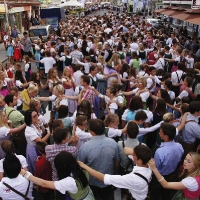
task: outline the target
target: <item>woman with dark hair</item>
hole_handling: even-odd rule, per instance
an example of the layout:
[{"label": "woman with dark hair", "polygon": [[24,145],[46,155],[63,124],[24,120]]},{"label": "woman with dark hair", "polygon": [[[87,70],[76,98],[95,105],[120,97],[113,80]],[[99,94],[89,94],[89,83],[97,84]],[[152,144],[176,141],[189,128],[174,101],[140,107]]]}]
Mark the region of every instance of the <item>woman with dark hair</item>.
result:
[{"label": "woman with dark hair", "polygon": [[32,182],[39,186],[48,188],[56,190],[63,194],[63,198],[58,200],[63,200],[68,198],[65,197],[69,194],[72,199],[79,200],[94,200],[94,197],[88,183],[89,175],[86,171],[81,169],[78,163],[74,157],[73,158],[72,154],[66,151],[61,151],[60,153],[56,155],[54,162],[56,170],[57,170],[59,181],[48,181],[38,178],[34,176],[29,172],[24,171],[26,170],[21,170],[21,174],[26,178]]},{"label": "woman with dark hair", "polygon": [[91,48],[88,53],[88,56],[90,56],[90,59],[92,63],[97,63],[97,59],[94,49]]},{"label": "woman with dark hair", "polygon": [[[7,153],[3,162],[3,168],[6,175],[6,177],[3,177],[1,182],[0,183],[0,198],[2,198],[4,200],[10,200],[17,199],[15,200],[24,199],[33,199],[32,195],[33,185],[33,184],[21,175],[20,174],[21,168],[21,164],[19,160],[15,155],[11,153]],[[17,193],[15,192],[18,192],[22,195],[20,195]],[[22,197],[24,196],[25,193],[26,198]]]},{"label": "woman with dark hair", "polygon": [[29,86],[30,83],[32,83],[32,81],[28,82],[26,82],[26,80],[23,75],[21,70],[16,70],[15,75],[15,83],[19,91],[25,90],[23,89],[26,88],[28,86]]},{"label": "woman with dark hair", "polygon": [[84,57],[87,56],[88,56],[89,46],[88,48],[87,41],[85,40],[83,40],[81,48],[81,52],[82,52]]},{"label": "woman with dark hair", "polygon": [[27,110],[25,113],[24,118],[25,124],[26,122],[25,136],[27,141],[26,156],[27,161],[28,165],[28,168],[31,173],[34,173],[35,169],[36,160],[38,156],[38,152],[36,150],[36,142],[46,142],[50,136],[50,135],[49,131],[43,138],[41,138],[43,133],[46,131],[44,126],[40,119],[38,117],[38,112],[34,110]]},{"label": "woman with dark hair", "polygon": [[136,95],[136,96],[133,97],[130,102],[129,107],[129,108],[125,110],[122,116],[122,127],[125,127],[126,123],[128,123],[130,121],[135,119],[135,116],[137,112],[142,110],[146,113],[148,118],[147,121],[148,123],[152,117],[152,112],[144,110],[143,109],[143,104],[142,99],[141,97]]},{"label": "woman with dark hair", "polygon": [[41,89],[45,89],[48,85],[48,81],[47,81],[44,86],[41,81],[39,72],[32,72],[31,76],[30,77],[30,82],[33,82],[29,84],[32,85],[33,83],[36,87],[37,85],[39,92],[40,90]]}]

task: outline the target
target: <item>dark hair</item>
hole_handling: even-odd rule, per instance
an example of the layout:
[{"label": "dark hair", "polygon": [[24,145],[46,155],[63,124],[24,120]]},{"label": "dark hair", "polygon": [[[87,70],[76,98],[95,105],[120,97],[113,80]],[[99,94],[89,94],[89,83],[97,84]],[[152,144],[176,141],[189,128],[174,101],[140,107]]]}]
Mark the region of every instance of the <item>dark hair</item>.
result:
[{"label": "dark hair", "polygon": [[160,127],[161,131],[162,129],[163,134],[168,136],[169,140],[173,140],[176,135],[176,130],[175,126],[168,123],[162,123]]},{"label": "dark hair", "polygon": [[181,108],[182,114],[186,114],[184,113],[189,112],[189,104],[185,103],[182,103]]},{"label": "dark hair", "polygon": [[60,105],[58,108],[58,118],[64,118],[68,116],[68,106],[64,105]]},{"label": "dark hair", "polygon": [[100,135],[104,134],[105,127],[103,121],[99,119],[90,119],[88,122],[89,126],[89,130],[93,131],[96,135]]},{"label": "dark hair", "polygon": [[163,80],[168,80],[166,79],[171,78],[171,73],[167,72],[166,72],[163,77]]},{"label": "dark hair", "polygon": [[166,103],[171,104],[172,102],[170,96],[166,90],[164,89],[160,89],[161,97],[162,98],[164,99]]},{"label": "dark hair", "polygon": [[88,119],[92,118],[91,117],[91,115],[93,112],[91,103],[86,99],[84,99],[79,106],[79,109],[77,113],[77,116],[82,114],[83,116],[84,114],[88,116]]},{"label": "dark hair", "polygon": [[82,75],[81,77],[83,80],[83,82],[87,83],[89,86],[90,82],[90,77],[87,75]]},{"label": "dark hair", "polygon": [[151,158],[152,157],[152,153],[151,151],[147,146],[143,145],[139,145],[134,148],[134,152],[137,157],[137,159],[141,159],[142,160],[142,164],[144,165],[148,163],[148,162]]},{"label": "dark hair", "polygon": [[27,126],[30,126],[32,123],[32,112],[36,112],[37,114],[37,111],[35,110],[27,110],[24,115],[24,120]]},{"label": "dark hair", "polygon": [[127,129],[127,133],[129,137],[129,138],[134,139],[136,138],[139,132],[139,130],[138,126],[134,121],[130,121],[129,123],[128,121]]},{"label": "dark hair", "polygon": [[193,83],[193,78],[191,77],[185,77],[185,79],[188,85],[188,87],[191,87]]},{"label": "dark hair", "polygon": [[97,67],[97,66],[92,65],[90,68],[90,72],[95,70]]},{"label": "dark hair", "polygon": [[194,114],[196,112],[200,112],[200,102],[198,101],[192,101],[189,105],[189,110],[191,114]]},{"label": "dark hair", "polygon": [[20,70],[16,70],[15,75],[15,80],[20,80],[23,84],[25,82],[23,76],[22,71]]},{"label": "dark hair", "polygon": [[123,90],[122,89],[122,85],[121,85],[117,83],[115,84],[113,84],[113,86],[116,90],[117,91]]},{"label": "dark hair", "polygon": [[158,113],[161,117],[162,116],[167,112],[166,109],[166,102],[163,98],[159,98],[158,100],[157,98],[157,104],[155,108],[154,112]]},{"label": "dark hair", "polygon": [[145,121],[147,118],[147,114],[143,111],[138,111],[135,116],[135,120],[137,121],[141,120]]},{"label": "dark hair", "polygon": [[78,117],[77,115],[75,122],[78,127],[78,125],[82,126],[83,122],[89,119],[88,118],[88,117],[84,115],[79,115]]},{"label": "dark hair", "polygon": [[32,72],[30,77],[30,81],[34,81],[32,82],[37,83],[38,86],[41,87],[41,83],[39,78],[38,80],[37,77],[38,72]]},{"label": "dark hair", "polygon": [[143,109],[143,104],[142,100],[140,96],[134,96],[131,100],[129,106],[129,110],[133,112],[136,110],[141,109]]},{"label": "dark hair", "polygon": [[19,174],[21,170],[21,164],[19,160],[15,155],[11,153],[7,153],[5,156],[5,158],[3,162],[3,168],[5,173],[7,177],[13,179],[11,178],[16,178]]},{"label": "dark hair", "polygon": [[49,123],[49,128],[51,133],[58,127],[63,123],[62,120],[58,119],[53,119],[55,120],[51,120]]},{"label": "dark hair", "polygon": [[56,144],[61,144],[63,140],[65,140],[68,134],[68,129],[66,128],[58,128],[60,127],[56,128],[54,132],[53,133],[53,138]]},{"label": "dark hair", "polygon": [[172,88],[172,82],[171,81],[167,79],[167,80],[164,81],[164,82],[167,87],[167,88],[171,90]]},{"label": "dark hair", "polygon": [[86,176],[82,169],[80,167],[78,163],[74,157],[73,158],[72,154],[66,151],[62,151],[58,154],[57,154],[54,160],[55,168],[56,168],[59,180],[63,179],[70,176],[72,174],[74,179],[78,180],[81,184],[83,188],[87,187],[88,185],[88,181]]},{"label": "dark hair", "polygon": [[184,68],[184,64],[182,62],[178,62],[178,64],[177,65],[179,70],[183,70]]},{"label": "dark hair", "polygon": [[43,154],[47,154],[45,152],[45,147],[49,144],[45,142],[36,142],[36,147],[39,152]]},{"label": "dark hair", "polygon": [[153,66],[152,66],[150,67],[149,68],[150,73],[152,71],[157,69]]},{"label": "dark hair", "polygon": [[14,94],[13,96],[13,94],[9,94],[5,96],[4,100],[9,107],[9,103],[13,103]]},{"label": "dark hair", "polygon": [[3,140],[1,143],[1,147],[4,152],[7,153],[14,153],[15,149],[14,144],[9,140]]},{"label": "dark hair", "polygon": [[25,31],[24,33],[23,31],[23,35],[27,35],[29,34]]}]

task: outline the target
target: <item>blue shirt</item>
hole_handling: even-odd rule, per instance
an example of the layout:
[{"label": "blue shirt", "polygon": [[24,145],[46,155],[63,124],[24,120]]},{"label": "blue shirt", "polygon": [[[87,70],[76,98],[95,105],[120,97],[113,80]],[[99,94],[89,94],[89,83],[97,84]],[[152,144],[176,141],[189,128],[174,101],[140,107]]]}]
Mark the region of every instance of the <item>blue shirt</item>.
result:
[{"label": "blue shirt", "polygon": [[[87,142],[82,145],[79,152],[77,159],[78,160],[83,162],[90,167],[104,174],[109,174],[113,175],[114,171],[114,162],[120,160],[119,158],[118,145],[113,139],[105,137],[105,135],[102,135],[98,136],[94,136]],[[89,185],[91,185],[96,186],[102,188],[107,186],[102,182],[95,178],[90,175],[89,181]]]},{"label": "blue shirt", "polygon": [[162,142],[160,148],[157,149],[154,156],[156,166],[161,175],[167,175],[175,171],[179,162],[180,162],[182,156],[184,152],[182,145],[173,141],[171,142]]},{"label": "blue shirt", "polygon": [[[194,115],[190,114],[189,114],[186,119],[186,123],[184,129],[182,131],[182,140],[187,143],[191,144],[195,142],[197,137],[198,138],[200,139],[200,125],[198,123],[198,118],[200,117],[195,117]],[[190,121],[191,120],[193,121]]]}]

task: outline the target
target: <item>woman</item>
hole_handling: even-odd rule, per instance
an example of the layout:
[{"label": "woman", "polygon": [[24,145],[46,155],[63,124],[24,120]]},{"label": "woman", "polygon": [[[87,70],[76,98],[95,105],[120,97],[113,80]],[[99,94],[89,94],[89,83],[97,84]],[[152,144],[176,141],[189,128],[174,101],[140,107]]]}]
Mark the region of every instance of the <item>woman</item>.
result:
[{"label": "woman", "polygon": [[[35,47],[35,59],[36,61],[40,61],[40,52],[41,48],[40,50],[41,41],[42,40],[38,39],[36,44]],[[39,64],[41,63],[37,62],[36,63],[36,67],[39,68]]]},{"label": "woman", "polygon": [[[63,72],[63,76],[61,80],[64,88],[65,90],[65,95],[71,96],[75,96],[75,94],[74,89],[75,89],[77,85],[76,86],[75,80],[72,75],[71,69],[68,67],[66,67]],[[68,103],[69,113],[71,117],[72,115],[77,108],[77,101],[75,100],[70,100],[69,98]]]},{"label": "woman", "polygon": [[16,37],[14,40],[14,59],[17,63],[18,62],[22,59],[21,50],[21,43],[20,45],[19,40],[20,42],[19,37]]},{"label": "woman", "polygon": [[46,131],[44,126],[40,119],[38,117],[38,112],[33,110],[28,110],[25,112],[24,119],[27,126],[25,130],[25,136],[27,141],[26,156],[27,161],[28,165],[28,168],[31,173],[34,173],[35,169],[36,160],[39,154],[38,153],[36,149],[36,142],[46,142],[50,136],[50,132],[48,132],[42,139],[42,134]]},{"label": "woman", "polygon": [[184,161],[183,166],[183,171],[180,176],[181,179],[182,177],[182,182],[167,182],[157,169],[156,166],[154,159],[151,159],[148,163],[153,172],[160,183],[164,188],[169,189],[178,190],[178,191],[174,197],[173,200],[198,200],[200,195],[200,154],[195,152],[191,152],[189,153],[188,153]]},{"label": "woman", "polygon": [[16,87],[17,87],[19,91],[23,91],[25,87],[26,89],[27,85],[28,87],[31,82],[32,84],[32,81],[28,82],[27,82],[23,75],[21,70],[16,70],[15,75],[15,81]]},{"label": "woman", "polygon": [[[4,140],[10,139],[10,134],[16,133],[20,131],[24,128],[25,128],[26,125],[24,124],[20,126],[17,128],[12,128],[12,122],[9,120],[8,119],[6,113],[4,111],[0,111],[0,143]],[[1,160],[4,156],[5,155],[4,152],[3,153],[1,146],[0,148],[0,158]]]},{"label": "woman", "polygon": [[12,64],[13,64],[13,60],[14,50],[13,48],[12,39],[9,37],[6,43],[7,53],[6,54],[8,57],[9,62]]},{"label": "woman", "polygon": [[58,76],[57,70],[55,68],[51,68],[48,73],[48,79],[49,91],[52,92],[55,85],[61,82]]},{"label": "woman", "polygon": [[8,86],[7,88],[8,84],[12,79],[8,78],[6,78],[6,73],[2,71],[0,71],[0,94],[4,96],[5,97],[8,93],[9,95]]},{"label": "woman", "polygon": [[30,82],[29,86],[36,85],[34,86],[38,87],[39,93],[41,89],[43,89],[47,88],[48,85],[48,81],[43,85],[41,81],[39,72],[32,72],[31,77],[30,75],[30,80],[31,84]]},{"label": "woman", "polygon": [[[54,161],[56,170],[57,170],[59,180],[54,182],[55,181],[48,181],[38,178],[34,176],[29,172],[24,171],[26,170],[21,170],[21,174],[26,178],[37,185],[43,187],[49,188],[54,190],[58,190],[59,192],[63,194],[63,198],[58,200],[62,200],[67,199],[67,195],[69,194],[72,199],[77,200],[94,200],[94,197],[92,192],[89,186],[88,179],[89,181],[89,175],[86,171],[81,169],[78,163],[71,153],[64,151],[62,151],[58,154],[57,154]],[[68,194],[65,193],[67,192]]]}]

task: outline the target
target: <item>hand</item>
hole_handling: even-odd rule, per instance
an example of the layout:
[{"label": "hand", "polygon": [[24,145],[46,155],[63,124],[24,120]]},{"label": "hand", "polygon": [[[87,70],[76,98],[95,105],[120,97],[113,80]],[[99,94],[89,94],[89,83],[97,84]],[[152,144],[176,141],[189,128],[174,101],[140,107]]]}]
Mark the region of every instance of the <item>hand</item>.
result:
[{"label": "hand", "polygon": [[156,165],[154,160],[155,159],[151,158],[148,163],[148,164],[152,171],[154,171],[156,169]]},{"label": "hand", "polygon": [[86,166],[83,162],[79,161],[77,161],[80,167],[84,169],[86,169],[84,167]]},{"label": "hand", "polygon": [[185,89],[187,92],[192,91],[187,87],[185,87]]},{"label": "hand", "polygon": [[23,175],[27,172],[23,169],[21,169],[20,174]]}]

